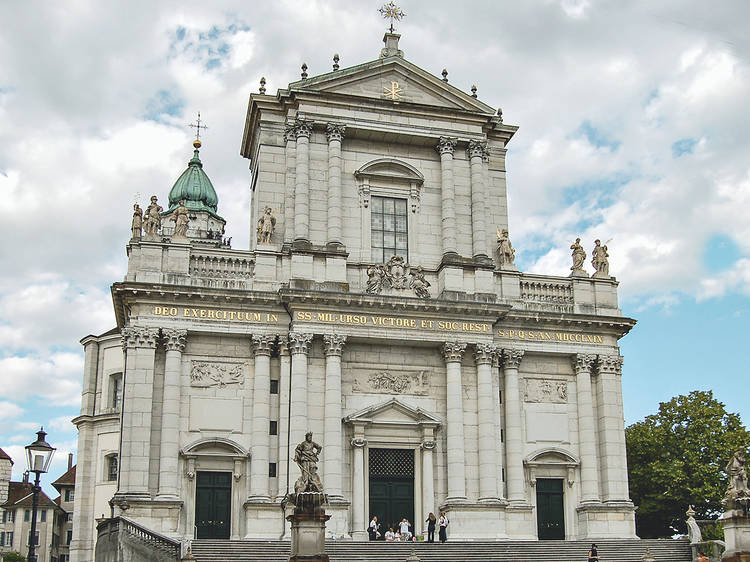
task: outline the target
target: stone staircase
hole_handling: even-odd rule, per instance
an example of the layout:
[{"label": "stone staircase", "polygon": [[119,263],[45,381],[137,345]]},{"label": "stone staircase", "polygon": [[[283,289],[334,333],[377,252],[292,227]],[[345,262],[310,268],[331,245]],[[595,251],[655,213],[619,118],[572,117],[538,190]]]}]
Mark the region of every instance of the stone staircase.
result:
[{"label": "stone staircase", "polygon": [[[421,562],[585,562],[591,542],[577,541],[506,541],[501,542],[479,541],[464,542],[450,541],[444,544],[367,542],[337,541],[326,541],[326,551],[332,562],[405,562],[413,548]],[[289,541],[241,541],[197,540],[192,543],[192,552],[197,562],[287,562],[291,547]],[[692,561],[690,546],[686,540],[596,540],[602,562],[640,562],[648,546],[653,557],[659,562],[688,562]]]}]

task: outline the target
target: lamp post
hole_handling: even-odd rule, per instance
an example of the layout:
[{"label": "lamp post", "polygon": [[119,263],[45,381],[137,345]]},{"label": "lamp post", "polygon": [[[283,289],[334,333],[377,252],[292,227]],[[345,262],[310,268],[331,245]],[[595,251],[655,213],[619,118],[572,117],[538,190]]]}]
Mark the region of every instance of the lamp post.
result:
[{"label": "lamp post", "polygon": [[40,489],[40,475],[47,472],[53,456],[55,449],[48,444],[45,439],[47,433],[41,428],[37,435],[37,440],[29,445],[25,446],[27,457],[27,464],[29,472],[35,473],[35,480],[33,488],[32,515],[28,554],[28,562],[37,562],[37,557],[35,551],[35,547],[38,500]]}]

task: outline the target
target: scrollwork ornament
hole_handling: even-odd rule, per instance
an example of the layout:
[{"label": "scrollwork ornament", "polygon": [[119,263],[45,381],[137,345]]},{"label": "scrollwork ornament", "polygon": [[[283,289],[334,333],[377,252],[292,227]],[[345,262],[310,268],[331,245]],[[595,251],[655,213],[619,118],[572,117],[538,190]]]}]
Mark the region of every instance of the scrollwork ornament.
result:
[{"label": "scrollwork ornament", "polygon": [[599,355],[597,362],[597,370],[600,375],[604,374],[621,375],[621,370],[623,361],[623,357],[619,355]]},{"label": "scrollwork ornament", "polygon": [[367,444],[368,443],[367,439],[359,437],[355,437],[350,440],[350,445],[355,448],[364,448]]},{"label": "scrollwork ornament", "polygon": [[477,365],[484,364],[491,364],[498,352],[498,349],[495,345],[486,343],[477,343],[475,351],[475,361]]},{"label": "scrollwork ornament", "polygon": [[524,350],[516,349],[502,349],[502,360],[504,368],[518,369],[524,354]]},{"label": "scrollwork ornament", "polygon": [[252,335],[251,338],[253,348],[256,356],[261,355],[271,356],[276,337],[275,335]]},{"label": "scrollwork ornament", "polygon": [[159,329],[150,327],[132,326],[122,329],[122,343],[123,349],[132,348],[156,348],[159,337]]},{"label": "scrollwork ornament", "polygon": [[439,154],[448,154],[453,155],[455,148],[457,144],[457,139],[445,136],[441,136],[436,147]]},{"label": "scrollwork ornament", "polygon": [[421,449],[426,450],[431,450],[435,449],[436,445],[436,441],[434,440],[423,440],[420,445]]},{"label": "scrollwork ornament", "polygon": [[289,342],[288,344],[291,354],[307,354],[309,350],[309,346],[313,338],[313,334],[309,333],[289,332]]},{"label": "scrollwork ornament", "polygon": [[323,337],[325,352],[326,356],[341,356],[342,354],[344,345],[346,341],[346,335],[338,334],[332,334],[330,335],[324,335]]},{"label": "scrollwork ornament", "polygon": [[187,330],[181,330],[169,328],[165,329],[162,329],[162,338],[166,351],[177,351],[181,353],[183,352],[186,344]]},{"label": "scrollwork ornament", "polygon": [[577,354],[572,357],[572,363],[574,371],[577,375],[584,374],[590,374],[597,357],[596,355],[592,354]]},{"label": "scrollwork ornament", "polygon": [[452,342],[445,342],[442,347],[442,353],[446,362],[460,362],[467,345],[466,343]]}]

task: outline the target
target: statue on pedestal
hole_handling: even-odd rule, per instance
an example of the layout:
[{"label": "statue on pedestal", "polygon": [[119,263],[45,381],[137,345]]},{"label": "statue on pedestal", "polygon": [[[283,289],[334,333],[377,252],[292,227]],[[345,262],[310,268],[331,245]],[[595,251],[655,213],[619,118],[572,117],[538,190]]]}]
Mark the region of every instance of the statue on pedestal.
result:
[{"label": "statue on pedestal", "polygon": [[173,238],[184,238],[187,236],[187,232],[190,219],[189,216],[189,212],[185,204],[185,200],[181,199],[179,205],[175,210],[170,220],[175,222],[175,226],[173,236]]},{"label": "statue on pedestal", "polygon": [[588,276],[583,267],[586,257],[586,253],[580,243],[581,238],[576,238],[576,241],[569,248],[574,251],[572,253],[573,264],[571,268],[571,275],[576,276]]},{"label": "statue on pedestal", "polygon": [[153,195],[150,199],[151,203],[147,208],[144,217],[144,224],[146,235],[157,236],[161,227],[161,213],[163,209],[157,202],[157,196]]},{"label": "statue on pedestal", "polygon": [[264,244],[271,243],[271,238],[275,229],[276,219],[272,214],[272,208],[267,206],[264,211],[264,213],[258,221],[257,228],[257,242],[260,244]]},{"label": "statue on pedestal", "polygon": [[750,498],[750,491],[748,488],[748,479],[745,466],[746,460],[744,451],[738,450],[731,457],[725,469],[729,477],[728,487],[726,494],[726,499]]},{"label": "statue on pedestal", "polygon": [[593,277],[603,277],[608,278],[609,274],[608,249],[606,245],[602,246],[600,241],[598,238],[595,242],[595,246],[592,252],[592,265],[595,270]]},{"label": "statue on pedestal", "polygon": [[500,268],[510,268],[515,269],[514,259],[515,251],[509,238],[509,234],[507,229],[502,229],[501,232],[498,226],[497,232],[498,244],[498,255]]},{"label": "statue on pedestal", "polygon": [[131,225],[132,239],[140,239],[142,235],[143,212],[139,205],[136,202],[133,207],[134,210]]},{"label": "statue on pedestal", "polygon": [[323,486],[317,471],[318,456],[322,449],[321,446],[312,440],[312,432],[307,432],[305,438],[305,440],[296,446],[294,459],[295,463],[299,466],[302,473],[296,482],[294,487],[296,495],[303,492],[323,492]]}]

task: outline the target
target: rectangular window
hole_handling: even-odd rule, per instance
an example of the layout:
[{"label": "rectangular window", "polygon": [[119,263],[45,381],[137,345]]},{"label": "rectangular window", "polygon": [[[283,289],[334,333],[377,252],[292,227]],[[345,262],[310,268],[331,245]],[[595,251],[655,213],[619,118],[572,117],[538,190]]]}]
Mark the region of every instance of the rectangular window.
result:
[{"label": "rectangular window", "polygon": [[117,375],[112,375],[110,379],[111,385],[111,407],[114,409],[119,409],[121,405],[122,391],[122,375],[118,373]]},{"label": "rectangular window", "polygon": [[[36,530],[38,531],[35,531],[34,540],[34,545],[37,546],[39,545],[39,535],[40,531]],[[30,529],[28,535],[27,540],[27,544],[31,545],[31,533]]]},{"label": "rectangular window", "polygon": [[5,544],[5,533],[4,531],[0,531],[0,546],[4,546]]},{"label": "rectangular window", "polygon": [[47,512],[47,510],[41,510],[40,513],[40,522],[46,522]]},{"label": "rectangular window", "polygon": [[501,404],[503,403],[502,396],[502,390],[500,390],[499,393],[499,403]]},{"label": "rectangular window", "polygon": [[118,474],[118,455],[114,454],[107,457],[107,481],[116,481]]},{"label": "rectangular window", "polygon": [[7,511],[3,510],[2,511],[2,523],[6,523],[7,521],[8,514]]},{"label": "rectangular window", "polygon": [[275,463],[269,463],[269,477],[276,477],[277,475],[277,464]]},{"label": "rectangular window", "polygon": [[29,509],[25,509],[24,512],[24,521],[26,522],[30,521],[30,518],[31,512]]},{"label": "rectangular window", "polygon": [[14,532],[7,532],[6,535],[6,546],[12,547],[13,545]]},{"label": "rectangular window", "polygon": [[501,429],[501,435],[500,433],[501,439],[501,443],[504,443],[504,429]]},{"label": "rectangular window", "polygon": [[74,501],[74,490],[70,489],[66,489],[65,492],[64,497],[64,501],[68,502],[70,501]]},{"label": "rectangular window", "polygon": [[9,515],[9,521],[11,522],[15,522],[16,514],[15,510],[11,510],[8,515]]},{"label": "rectangular window", "polygon": [[72,530],[68,530],[66,536],[66,544],[69,545],[71,544],[72,538]]},{"label": "rectangular window", "polygon": [[279,381],[276,379],[271,379],[270,382],[270,394],[279,394]]},{"label": "rectangular window", "polygon": [[384,263],[397,254],[408,260],[407,200],[402,199],[383,197],[371,197],[371,204],[371,260],[376,263]]},{"label": "rectangular window", "polygon": [[278,428],[277,421],[271,420],[269,423],[269,434],[272,435],[277,435],[278,433]]}]

